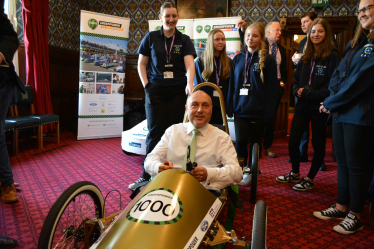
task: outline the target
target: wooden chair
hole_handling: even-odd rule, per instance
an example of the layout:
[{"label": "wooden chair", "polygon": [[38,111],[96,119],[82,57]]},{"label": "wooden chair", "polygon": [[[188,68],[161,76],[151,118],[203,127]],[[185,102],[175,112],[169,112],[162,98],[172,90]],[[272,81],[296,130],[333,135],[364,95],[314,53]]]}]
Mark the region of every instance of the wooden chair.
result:
[{"label": "wooden chair", "polygon": [[[38,149],[43,149],[43,125],[51,124],[52,123],[56,123],[56,143],[60,145],[60,133],[59,120],[59,116],[54,114],[35,114],[33,94],[32,86],[25,86],[26,93],[22,94],[16,87],[13,96],[13,101],[14,117],[26,117],[30,119],[37,119],[39,122],[37,138],[38,138]],[[29,109],[30,116],[19,116],[19,107],[25,107]]]}]

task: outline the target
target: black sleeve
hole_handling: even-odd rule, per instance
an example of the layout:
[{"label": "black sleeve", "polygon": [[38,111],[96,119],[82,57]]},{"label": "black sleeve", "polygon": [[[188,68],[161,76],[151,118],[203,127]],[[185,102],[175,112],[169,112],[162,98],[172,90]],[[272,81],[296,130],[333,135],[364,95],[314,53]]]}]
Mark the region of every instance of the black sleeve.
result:
[{"label": "black sleeve", "polygon": [[198,56],[197,55],[193,44],[189,36],[185,35],[183,47],[183,57],[187,55],[193,55],[194,59]]},{"label": "black sleeve", "polygon": [[11,63],[12,63],[13,57],[18,48],[19,44],[19,43],[16,32],[14,30],[13,26],[7,18],[6,15],[0,14],[0,52],[2,53],[5,58],[6,62]]},{"label": "black sleeve", "polygon": [[285,83],[287,80],[287,57],[285,48],[280,46],[281,60],[282,60],[281,63],[280,68],[281,76],[281,80]]},{"label": "black sleeve", "polygon": [[245,46],[244,39],[244,34],[241,30],[240,28],[238,29],[241,43],[242,46]]},{"label": "black sleeve", "polygon": [[301,88],[300,83],[300,73],[302,70],[304,63],[301,59],[297,65],[296,70],[293,76],[293,81],[292,92],[295,97],[297,97],[297,91]]},{"label": "black sleeve", "polygon": [[138,53],[148,57],[152,56],[151,55],[150,33],[147,33],[145,37],[143,39],[138,49]]}]

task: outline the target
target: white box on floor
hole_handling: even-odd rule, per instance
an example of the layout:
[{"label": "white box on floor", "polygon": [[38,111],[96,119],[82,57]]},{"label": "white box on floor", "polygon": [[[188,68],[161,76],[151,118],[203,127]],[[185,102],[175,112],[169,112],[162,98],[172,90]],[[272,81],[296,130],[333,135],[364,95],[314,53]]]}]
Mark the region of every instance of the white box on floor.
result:
[{"label": "white box on floor", "polygon": [[125,131],[122,132],[122,137],[121,142],[122,150],[129,153],[133,153],[141,155],[145,155],[146,153],[146,143],[145,143],[148,132],[147,124],[147,120],[145,120],[140,123],[129,130]]}]

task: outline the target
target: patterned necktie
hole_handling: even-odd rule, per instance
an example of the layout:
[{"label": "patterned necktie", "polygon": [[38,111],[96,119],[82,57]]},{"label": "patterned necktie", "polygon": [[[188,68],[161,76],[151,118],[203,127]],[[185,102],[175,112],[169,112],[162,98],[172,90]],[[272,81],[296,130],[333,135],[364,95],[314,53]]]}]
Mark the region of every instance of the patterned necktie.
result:
[{"label": "patterned necktie", "polygon": [[277,53],[276,43],[273,43],[272,45],[271,54],[274,58],[276,61],[276,51]]},{"label": "patterned necktie", "polygon": [[[191,138],[189,143],[190,147],[190,158],[191,162],[194,162],[195,155],[196,151],[197,141],[197,135],[201,133],[200,132],[198,129],[194,129],[193,132],[192,130],[193,134],[192,138]],[[183,169],[186,170],[186,166],[187,158],[188,151],[186,151],[186,152],[182,166]]]}]

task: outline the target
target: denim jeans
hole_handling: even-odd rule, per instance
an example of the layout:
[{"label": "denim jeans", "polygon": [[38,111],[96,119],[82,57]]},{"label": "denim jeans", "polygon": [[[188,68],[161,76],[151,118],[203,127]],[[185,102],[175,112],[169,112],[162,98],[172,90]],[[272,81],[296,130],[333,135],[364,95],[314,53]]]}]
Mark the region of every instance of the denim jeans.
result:
[{"label": "denim jeans", "polygon": [[2,81],[0,81],[0,181],[3,187],[14,183],[12,170],[10,165],[7,148],[6,143],[6,139],[4,130],[5,124],[5,119],[12,97],[14,89],[14,86],[10,84],[6,84]]}]

